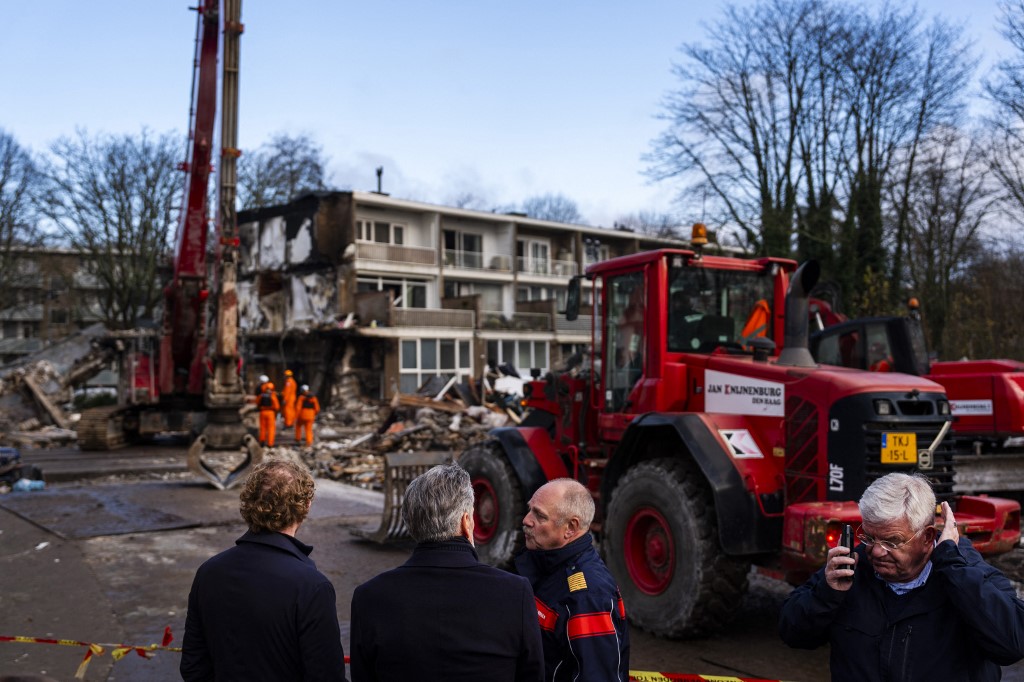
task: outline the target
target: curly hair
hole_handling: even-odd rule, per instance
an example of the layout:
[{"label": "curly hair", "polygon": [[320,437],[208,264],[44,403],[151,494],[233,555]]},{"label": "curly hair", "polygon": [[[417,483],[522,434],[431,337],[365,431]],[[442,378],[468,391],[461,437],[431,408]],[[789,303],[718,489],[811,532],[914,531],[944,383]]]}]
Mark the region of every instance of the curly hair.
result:
[{"label": "curly hair", "polygon": [[288,460],[270,460],[257,465],[249,475],[240,494],[240,513],[252,532],[277,532],[301,522],[305,519],[314,495],[314,480],[304,467]]}]

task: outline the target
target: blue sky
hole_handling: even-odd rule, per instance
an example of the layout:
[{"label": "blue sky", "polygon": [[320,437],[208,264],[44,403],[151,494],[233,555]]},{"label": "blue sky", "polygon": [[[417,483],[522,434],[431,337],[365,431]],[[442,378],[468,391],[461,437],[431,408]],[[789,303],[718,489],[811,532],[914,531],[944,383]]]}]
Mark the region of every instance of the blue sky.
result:
[{"label": "blue sky", "polygon": [[[276,132],[311,134],[330,158],[329,173],[335,185],[367,190],[376,188],[375,167],[384,166],[383,189],[396,197],[443,203],[469,191],[493,206],[507,206],[539,194],[560,193],[576,201],[588,223],[609,226],[618,216],[639,211],[670,212],[674,187],[647,182],[641,156],[664,125],[655,118],[661,97],[675,85],[669,69],[682,43],[701,40],[701,23],[719,17],[721,3],[660,0],[523,0],[506,4],[485,0],[384,0],[356,3],[333,0],[244,0],[241,54],[239,132],[242,149],[254,149]],[[0,61],[0,127],[36,152],[80,126],[90,133],[186,132],[196,18],[188,0],[53,0],[4,3]],[[996,0],[963,3],[941,0],[923,4],[924,10],[964,24],[988,55],[1002,43],[995,31]]]}]

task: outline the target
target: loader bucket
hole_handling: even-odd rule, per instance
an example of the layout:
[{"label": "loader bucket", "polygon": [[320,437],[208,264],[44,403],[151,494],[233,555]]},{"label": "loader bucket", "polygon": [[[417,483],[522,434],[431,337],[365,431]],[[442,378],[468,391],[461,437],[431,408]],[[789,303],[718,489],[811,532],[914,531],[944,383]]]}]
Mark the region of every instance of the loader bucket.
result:
[{"label": "loader bucket", "polygon": [[208,438],[203,434],[197,438],[188,450],[187,459],[188,469],[193,473],[208,480],[219,490],[229,489],[243,482],[251,470],[263,460],[263,449],[255,438],[250,434],[246,434],[243,439],[244,460],[223,476],[219,473],[207,462],[202,458]]},{"label": "loader bucket", "polygon": [[372,531],[365,529],[350,529],[353,535],[382,544],[408,538],[408,532],[401,516],[402,503],[406,489],[413,479],[435,466],[448,463],[453,460],[451,453],[447,452],[386,453],[383,488],[385,498],[380,527]]}]

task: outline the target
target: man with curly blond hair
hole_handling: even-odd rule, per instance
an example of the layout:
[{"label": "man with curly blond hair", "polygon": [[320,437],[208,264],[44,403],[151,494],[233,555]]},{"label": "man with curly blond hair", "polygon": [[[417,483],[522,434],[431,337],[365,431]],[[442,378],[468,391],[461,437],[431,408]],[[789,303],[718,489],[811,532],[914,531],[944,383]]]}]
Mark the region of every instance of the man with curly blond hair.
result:
[{"label": "man with curly blond hair", "polygon": [[264,680],[345,681],[345,667],[333,585],[318,571],[309,556],[312,548],[294,537],[308,513],[314,496],[314,480],[302,466],[286,460],[265,461],[252,470],[240,495],[240,514],[250,528],[233,547],[211,558],[198,569],[189,596],[180,672],[184,680]]}]

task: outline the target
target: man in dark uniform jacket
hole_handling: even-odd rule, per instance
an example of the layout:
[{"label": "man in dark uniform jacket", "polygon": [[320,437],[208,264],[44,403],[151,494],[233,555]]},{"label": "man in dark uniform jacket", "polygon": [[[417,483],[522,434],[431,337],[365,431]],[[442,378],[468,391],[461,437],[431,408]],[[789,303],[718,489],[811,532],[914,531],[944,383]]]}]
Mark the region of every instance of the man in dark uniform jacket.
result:
[{"label": "man in dark uniform jacket", "polygon": [[189,595],[180,672],[185,682],[216,680],[276,681],[283,680],[344,682],[344,654],[340,637],[335,590],[327,578],[317,570],[309,555],[313,548],[295,539],[295,533],[307,515],[314,495],[314,480],[302,466],[285,460],[265,461],[251,471],[241,495],[241,513],[250,530],[236,541],[236,546],[209,559],[198,569]]},{"label": "man in dark uniform jacket", "polygon": [[519,573],[529,579],[536,596],[537,616],[541,628],[544,651],[546,681],[606,681],[627,682],[629,678],[629,638],[624,606],[617,584],[596,552],[589,532],[595,511],[593,499],[586,487],[572,479],[564,478],[551,481],[540,487],[529,501],[528,512],[523,521],[526,550],[516,557],[515,564]]},{"label": "man in dark uniform jacket", "polygon": [[351,673],[353,682],[376,681],[441,680],[448,682],[540,681],[543,670],[541,644],[532,591],[526,579],[480,563],[473,546],[473,490],[468,473],[456,465],[436,466],[414,480],[406,490],[401,514],[410,534],[418,543],[406,564],[379,575],[354,590],[351,611]]}]

